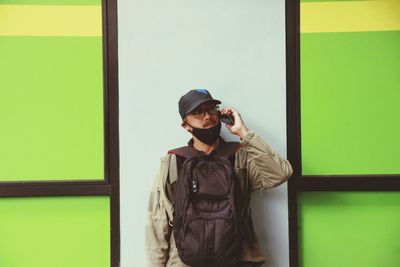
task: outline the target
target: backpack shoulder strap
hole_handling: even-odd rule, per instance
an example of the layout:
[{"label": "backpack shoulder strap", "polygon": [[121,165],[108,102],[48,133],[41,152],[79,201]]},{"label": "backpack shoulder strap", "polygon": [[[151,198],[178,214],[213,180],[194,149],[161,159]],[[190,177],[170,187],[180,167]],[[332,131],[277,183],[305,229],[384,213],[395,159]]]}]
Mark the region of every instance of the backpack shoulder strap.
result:
[{"label": "backpack shoulder strap", "polygon": [[195,155],[199,152],[192,147],[188,146],[178,148],[167,151],[170,156],[171,154],[171,158],[169,172],[169,182],[172,184],[177,181],[178,175],[182,164],[185,160],[185,159]]},{"label": "backpack shoulder strap", "polygon": [[228,158],[235,155],[237,151],[241,148],[241,146],[240,142],[225,142],[221,144],[221,145],[218,149],[217,154],[223,157]]},{"label": "backpack shoulder strap", "polygon": [[168,181],[171,185],[172,184],[177,181],[178,175],[178,156],[174,154],[170,154],[171,156],[171,157],[169,168]]},{"label": "backpack shoulder strap", "polygon": [[[219,155],[223,157],[228,158],[234,155],[241,147],[241,146],[240,142],[222,142],[220,146],[215,152]],[[183,158],[188,158],[192,156],[197,155],[199,152],[197,150],[190,146],[184,146],[179,148],[173,149],[168,151],[168,154],[174,154]]]},{"label": "backpack shoulder strap", "polygon": [[168,154],[174,154],[181,157],[186,158],[188,158],[197,154],[198,152],[197,150],[192,147],[188,146],[183,146],[185,147],[182,147],[174,149],[168,151]]}]

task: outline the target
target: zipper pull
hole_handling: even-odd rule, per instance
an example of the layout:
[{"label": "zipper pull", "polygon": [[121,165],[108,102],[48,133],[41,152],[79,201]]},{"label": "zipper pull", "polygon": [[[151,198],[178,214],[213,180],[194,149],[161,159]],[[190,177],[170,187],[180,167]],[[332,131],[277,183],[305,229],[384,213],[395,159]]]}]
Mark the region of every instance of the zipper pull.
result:
[{"label": "zipper pull", "polygon": [[195,193],[198,191],[197,184],[196,180],[192,180],[192,191]]}]

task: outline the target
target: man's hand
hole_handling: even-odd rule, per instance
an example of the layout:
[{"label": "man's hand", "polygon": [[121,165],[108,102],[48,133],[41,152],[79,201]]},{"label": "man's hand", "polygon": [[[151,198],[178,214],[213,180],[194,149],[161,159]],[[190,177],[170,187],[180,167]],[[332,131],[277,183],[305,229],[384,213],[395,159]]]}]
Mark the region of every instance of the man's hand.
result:
[{"label": "man's hand", "polygon": [[234,124],[232,125],[226,124],[227,129],[233,134],[238,136],[243,139],[245,137],[249,130],[245,125],[243,121],[239,112],[232,108],[225,108],[221,110],[221,114],[228,114],[233,116],[234,118]]}]

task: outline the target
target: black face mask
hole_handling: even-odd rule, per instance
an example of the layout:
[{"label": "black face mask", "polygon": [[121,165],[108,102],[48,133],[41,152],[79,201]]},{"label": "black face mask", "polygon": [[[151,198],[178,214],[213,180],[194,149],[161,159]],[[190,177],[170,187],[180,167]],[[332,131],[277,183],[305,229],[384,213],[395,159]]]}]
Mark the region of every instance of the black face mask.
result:
[{"label": "black face mask", "polygon": [[219,121],[218,125],[215,126],[207,129],[196,128],[192,126],[191,126],[193,129],[191,133],[202,142],[209,145],[213,145],[219,136],[221,128],[221,124]]}]

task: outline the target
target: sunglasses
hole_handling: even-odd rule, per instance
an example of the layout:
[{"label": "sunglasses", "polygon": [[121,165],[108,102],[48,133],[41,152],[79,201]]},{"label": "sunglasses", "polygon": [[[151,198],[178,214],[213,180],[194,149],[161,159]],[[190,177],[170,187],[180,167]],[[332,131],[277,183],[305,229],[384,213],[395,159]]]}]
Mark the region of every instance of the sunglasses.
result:
[{"label": "sunglasses", "polygon": [[201,119],[205,117],[206,113],[208,113],[210,115],[217,115],[219,112],[219,107],[217,106],[209,106],[209,107],[202,109],[197,109],[187,114],[187,115],[191,115],[195,118],[197,119]]}]

